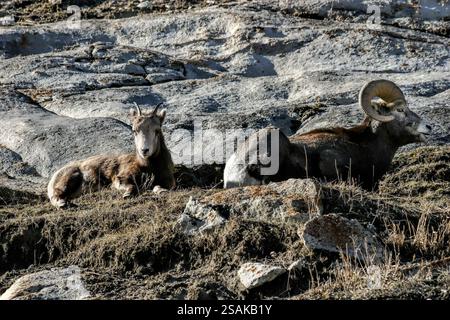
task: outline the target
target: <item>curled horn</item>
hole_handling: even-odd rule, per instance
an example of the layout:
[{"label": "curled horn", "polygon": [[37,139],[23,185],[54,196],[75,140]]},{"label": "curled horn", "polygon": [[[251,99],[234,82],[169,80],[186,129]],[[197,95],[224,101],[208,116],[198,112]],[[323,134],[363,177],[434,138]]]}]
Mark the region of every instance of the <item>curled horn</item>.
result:
[{"label": "curled horn", "polygon": [[136,102],[134,102],[134,104],[137,110],[137,115],[140,116],[142,115],[141,109],[140,108]]},{"label": "curled horn", "polygon": [[362,108],[367,115],[376,120],[382,122],[388,122],[394,120],[394,115],[382,115],[374,108],[372,104],[372,100],[374,97],[378,97],[382,99],[387,103],[387,107],[390,108],[395,107],[399,102],[405,104],[406,104],[406,100],[401,90],[394,82],[387,80],[375,80],[369,82],[363,86],[359,94],[359,103]]}]

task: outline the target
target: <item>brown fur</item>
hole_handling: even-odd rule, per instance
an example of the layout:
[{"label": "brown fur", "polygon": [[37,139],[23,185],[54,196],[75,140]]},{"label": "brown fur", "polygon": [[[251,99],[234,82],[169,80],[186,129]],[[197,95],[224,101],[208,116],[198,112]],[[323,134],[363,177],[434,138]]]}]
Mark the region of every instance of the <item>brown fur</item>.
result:
[{"label": "brown fur", "polygon": [[[126,197],[137,194],[143,190],[155,186],[159,186],[165,189],[172,189],[175,187],[174,170],[174,165],[160,129],[156,128],[159,135],[158,145],[154,154],[148,157],[143,158],[138,152],[134,153],[117,155],[100,155],[91,157],[81,161],[72,162],[56,172],[49,183],[48,189],[49,197],[53,205],[60,207],[64,207],[68,205],[70,200],[76,198],[81,194],[87,192],[97,191],[105,187],[111,186],[124,192],[123,196]],[[143,121],[148,120],[143,118],[159,117],[162,124],[165,113],[164,115],[132,116],[133,128],[137,126],[141,126]]]},{"label": "brown fur", "polygon": [[[368,189],[376,187],[378,181],[387,170],[398,148],[409,143],[426,141],[425,135],[431,132],[431,128],[419,116],[407,107],[407,103],[401,89],[391,81],[383,79],[369,81],[361,89],[359,95],[359,103],[367,116],[361,124],[349,129],[343,128],[326,128],[313,130],[303,134],[296,134],[289,138],[276,128],[268,128],[261,130],[248,138],[228,160],[224,170],[224,184],[225,188],[238,186],[255,185],[271,181],[278,181],[294,178],[314,177],[329,180],[356,180]],[[266,148],[266,141],[276,142],[268,144],[273,146],[275,154]],[[266,160],[272,160],[269,167]],[[248,163],[247,159],[254,159]]]},{"label": "brown fur", "polygon": [[[261,176],[260,171],[261,165],[247,165],[246,169],[250,177],[265,183],[272,181],[281,181],[293,178],[315,177],[327,180],[345,180],[350,179],[358,181],[365,188],[370,189],[376,187],[378,181],[388,169],[397,149],[401,146],[410,143],[421,141],[421,135],[412,133],[404,122],[413,119],[413,124],[421,119],[409,110],[406,118],[385,123],[381,123],[368,117],[359,125],[349,129],[343,128],[330,128],[318,129],[302,134],[293,135],[289,138],[279,131],[280,159],[280,167],[278,173],[272,176]],[[241,157],[248,157],[248,153],[257,149],[256,145],[258,141],[255,133],[254,137],[249,137],[250,149],[240,148],[237,153]],[[269,142],[273,131],[279,129],[268,128],[261,130],[256,134],[266,136]]]}]

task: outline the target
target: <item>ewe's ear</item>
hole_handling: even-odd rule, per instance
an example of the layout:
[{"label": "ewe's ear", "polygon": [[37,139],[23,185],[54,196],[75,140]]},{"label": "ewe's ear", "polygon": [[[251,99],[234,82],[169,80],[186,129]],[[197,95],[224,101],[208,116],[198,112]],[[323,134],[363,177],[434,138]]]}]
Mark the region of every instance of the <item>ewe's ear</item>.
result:
[{"label": "ewe's ear", "polygon": [[128,116],[129,119],[132,120],[137,116],[137,111],[135,109],[131,108],[130,109]]},{"label": "ewe's ear", "polygon": [[160,120],[161,124],[164,122],[166,115],[166,109],[162,109],[164,110],[160,110],[158,113],[157,111],[157,115]]}]

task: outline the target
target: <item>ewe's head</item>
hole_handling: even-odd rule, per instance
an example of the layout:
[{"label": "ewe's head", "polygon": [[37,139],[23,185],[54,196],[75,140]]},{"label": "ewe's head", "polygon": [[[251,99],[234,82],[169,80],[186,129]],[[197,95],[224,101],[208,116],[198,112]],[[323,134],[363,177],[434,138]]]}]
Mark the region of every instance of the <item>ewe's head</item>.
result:
[{"label": "ewe's head", "polygon": [[162,136],[161,127],[166,114],[166,110],[157,111],[160,105],[158,105],[154,110],[149,113],[142,113],[136,103],[136,109],[131,109],[129,114],[132,124],[132,129],[134,137],[136,149],[138,154],[141,158],[146,159],[158,154],[160,150]]},{"label": "ewe's head", "polygon": [[[424,122],[417,114],[410,110],[407,106],[406,100],[400,88],[393,82],[386,80],[375,80],[364,85],[359,94],[359,102],[364,111],[369,117],[382,123],[390,123],[386,127],[399,145],[404,145],[410,143],[427,141],[425,136],[431,132],[431,127]],[[377,101],[373,101],[374,98],[381,98]]]}]

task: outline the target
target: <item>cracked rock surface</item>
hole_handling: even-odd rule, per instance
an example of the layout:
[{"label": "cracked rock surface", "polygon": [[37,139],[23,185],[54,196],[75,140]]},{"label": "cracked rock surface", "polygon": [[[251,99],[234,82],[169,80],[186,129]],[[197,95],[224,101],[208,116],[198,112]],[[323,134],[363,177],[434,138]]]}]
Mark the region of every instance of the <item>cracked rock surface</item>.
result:
[{"label": "cracked rock surface", "polygon": [[187,204],[185,209],[179,220],[179,226],[183,229],[186,234],[193,234],[197,231],[206,231],[224,224],[229,218],[237,216],[245,216],[253,219],[268,220],[290,220],[302,222],[306,222],[313,217],[321,214],[323,209],[322,202],[321,188],[318,182],[311,179],[290,179],[280,183],[273,183],[263,186],[251,186],[240,188],[233,188],[218,192],[212,195],[208,195],[198,199],[191,198]]},{"label": "cracked rock surface", "polygon": [[341,252],[352,257],[355,257],[361,260],[365,259],[379,261],[383,258],[383,248],[380,242],[376,239],[376,235],[367,230],[356,220],[351,220],[335,214],[328,214],[323,216],[313,218],[305,224],[302,236],[306,246],[313,250],[324,250],[337,253]]}]

